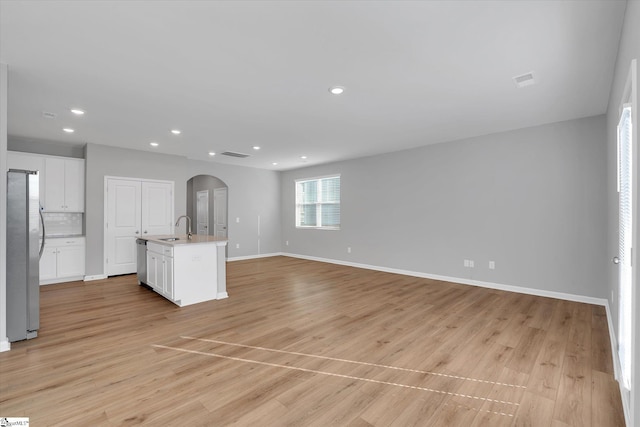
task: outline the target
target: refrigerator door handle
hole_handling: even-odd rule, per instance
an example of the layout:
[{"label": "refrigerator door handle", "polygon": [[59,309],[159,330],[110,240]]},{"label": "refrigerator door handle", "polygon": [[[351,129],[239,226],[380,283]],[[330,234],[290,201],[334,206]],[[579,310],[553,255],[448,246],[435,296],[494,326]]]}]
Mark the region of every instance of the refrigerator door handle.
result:
[{"label": "refrigerator door handle", "polygon": [[45,242],[46,238],[45,239],[46,234],[45,229],[45,225],[42,212],[42,208],[40,205],[39,214],[42,227],[42,239],[39,252],[39,259],[41,259],[44,249]]}]

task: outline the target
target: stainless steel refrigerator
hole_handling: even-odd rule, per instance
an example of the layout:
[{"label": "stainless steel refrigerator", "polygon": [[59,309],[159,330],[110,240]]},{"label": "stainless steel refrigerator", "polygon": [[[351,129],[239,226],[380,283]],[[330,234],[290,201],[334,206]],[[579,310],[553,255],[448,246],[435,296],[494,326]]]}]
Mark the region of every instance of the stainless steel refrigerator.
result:
[{"label": "stainless steel refrigerator", "polygon": [[[10,342],[35,338],[39,327],[39,312],[40,308],[39,287],[39,260],[44,244],[44,226],[40,210],[38,172],[10,169],[7,173],[7,269],[7,291],[7,335]],[[39,244],[39,234],[42,229],[42,242]]]}]

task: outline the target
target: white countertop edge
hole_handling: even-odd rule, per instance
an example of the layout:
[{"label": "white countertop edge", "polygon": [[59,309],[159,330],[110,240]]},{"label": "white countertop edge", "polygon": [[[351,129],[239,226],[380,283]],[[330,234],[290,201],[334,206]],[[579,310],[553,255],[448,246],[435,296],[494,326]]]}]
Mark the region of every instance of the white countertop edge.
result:
[{"label": "white countertop edge", "polygon": [[[188,239],[186,235],[160,235],[156,236],[148,236],[140,237],[138,238],[162,245],[174,247],[176,246],[198,244],[214,244],[217,246],[226,246],[228,242],[228,239],[219,238],[214,236],[204,235],[192,235],[192,239]],[[176,237],[180,240],[170,241],[165,241],[160,239],[166,238],[170,238],[172,237]]]}]

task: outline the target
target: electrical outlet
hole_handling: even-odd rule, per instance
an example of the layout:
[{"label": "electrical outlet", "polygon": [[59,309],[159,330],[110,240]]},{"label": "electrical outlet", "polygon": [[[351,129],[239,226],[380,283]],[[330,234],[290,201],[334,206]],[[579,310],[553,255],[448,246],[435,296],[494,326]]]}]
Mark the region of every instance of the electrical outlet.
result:
[{"label": "electrical outlet", "polygon": [[289,246],[289,242],[288,239],[285,243],[286,246]]},{"label": "electrical outlet", "polygon": [[238,242],[236,245],[236,249],[239,249],[240,248],[240,244]]},{"label": "electrical outlet", "polygon": [[240,223],[240,218],[238,217],[236,217],[236,223]]},{"label": "electrical outlet", "polygon": [[470,265],[470,261],[466,259],[464,261],[464,267],[467,267],[467,269]]},{"label": "electrical outlet", "polygon": [[489,261],[489,269],[493,269],[491,270],[495,269],[495,261]]},{"label": "electrical outlet", "polygon": [[351,247],[347,247],[347,253],[351,253]]},{"label": "electrical outlet", "polygon": [[470,268],[474,268],[474,262],[473,260],[469,260],[469,266]]}]

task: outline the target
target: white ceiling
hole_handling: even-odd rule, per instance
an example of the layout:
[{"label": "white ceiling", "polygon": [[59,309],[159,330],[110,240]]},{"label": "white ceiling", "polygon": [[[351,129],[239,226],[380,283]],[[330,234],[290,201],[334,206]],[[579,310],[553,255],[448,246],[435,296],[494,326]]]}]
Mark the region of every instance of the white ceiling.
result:
[{"label": "white ceiling", "polygon": [[[626,1],[520,1],[139,1],[4,1],[0,1],[0,61],[9,65],[9,136],[72,143],[94,143],[187,156],[196,159],[280,170],[393,151],[496,132],[606,113]],[[534,71],[538,83],[518,90],[512,76]],[[252,154],[246,160],[207,155],[228,150]],[[344,95],[334,96],[327,91],[332,84],[346,87]],[[86,109],[85,117],[72,117],[69,107]],[[42,118],[42,111],[57,113],[56,119]],[[184,131],[179,137],[169,134],[171,127]],[[72,135],[61,132],[66,125],[77,130]],[[161,144],[156,148],[149,147],[151,140]]]}]

